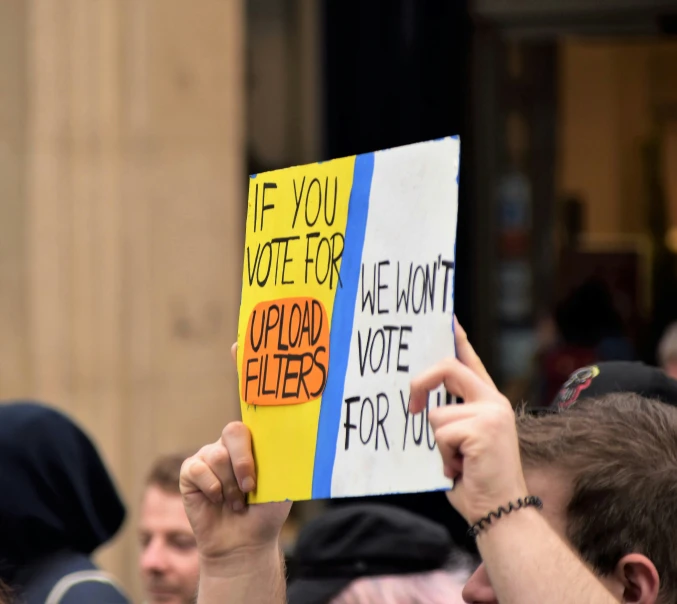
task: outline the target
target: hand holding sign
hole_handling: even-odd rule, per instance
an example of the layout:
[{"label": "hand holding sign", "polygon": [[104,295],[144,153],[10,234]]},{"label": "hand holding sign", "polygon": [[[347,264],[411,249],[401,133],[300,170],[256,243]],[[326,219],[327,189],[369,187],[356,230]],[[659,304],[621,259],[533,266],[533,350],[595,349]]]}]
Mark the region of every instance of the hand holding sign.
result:
[{"label": "hand holding sign", "polygon": [[421,412],[425,407],[429,391],[444,385],[447,391],[464,399],[465,403],[431,410],[428,415],[444,463],[445,475],[455,480],[454,488],[447,495],[452,505],[472,524],[490,511],[526,495],[526,485],[521,465],[514,413],[509,401],[496,389],[471,347],[465,349],[464,356],[483,376],[479,376],[470,368],[457,359],[449,359],[438,364],[412,381],[410,407],[413,413]]},{"label": "hand holding sign", "polygon": [[[247,506],[244,501],[244,494],[253,490],[254,465],[251,450],[251,438],[248,428],[240,422],[233,422],[224,428],[221,439],[204,447],[195,455],[184,462],[181,474],[180,485],[186,511],[195,535],[201,557],[205,560],[215,560],[227,557],[235,551],[277,548],[279,533],[290,511],[291,503],[286,502]],[[246,479],[252,481],[251,486],[245,483]]]},{"label": "hand holding sign", "polygon": [[[221,559],[228,557],[237,551],[243,550],[253,553],[261,549],[272,548],[277,549],[279,533],[291,509],[291,502],[264,504],[252,507],[246,505],[245,496],[254,490],[256,485],[256,474],[249,429],[242,422],[231,422],[224,428],[220,440],[205,446],[195,455],[184,462],[181,472],[180,487],[186,511],[195,535],[199,552],[205,564],[213,561],[218,566]],[[234,355],[236,351],[236,343],[232,349]]]}]

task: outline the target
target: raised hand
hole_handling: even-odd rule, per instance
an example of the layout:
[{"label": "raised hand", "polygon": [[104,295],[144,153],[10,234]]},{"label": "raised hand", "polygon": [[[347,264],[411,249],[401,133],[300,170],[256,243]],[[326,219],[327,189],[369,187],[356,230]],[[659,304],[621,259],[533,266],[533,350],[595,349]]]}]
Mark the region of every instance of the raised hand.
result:
[{"label": "raised hand", "polygon": [[[508,401],[496,388],[484,367],[465,337],[457,346],[458,359],[448,359],[435,366],[412,381],[410,405],[412,412],[420,412],[426,405],[429,392],[442,385],[451,393],[464,399],[464,404],[430,409],[429,418],[444,464],[446,476],[454,479],[454,488],[447,493],[451,504],[472,524],[489,512],[527,495],[521,463],[513,409]],[[466,334],[457,324],[456,333]]]},{"label": "raised hand", "polygon": [[[181,470],[180,486],[185,508],[195,534],[199,553],[204,560],[225,558],[239,551],[250,552],[257,549],[277,547],[279,534],[291,508],[291,502],[246,505],[245,495],[256,488],[256,472],[249,429],[242,422],[232,422],[223,429],[221,436],[216,442],[205,446],[195,455],[185,461]],[[234,344],[232,351],[234,356],[237,348]]]}]

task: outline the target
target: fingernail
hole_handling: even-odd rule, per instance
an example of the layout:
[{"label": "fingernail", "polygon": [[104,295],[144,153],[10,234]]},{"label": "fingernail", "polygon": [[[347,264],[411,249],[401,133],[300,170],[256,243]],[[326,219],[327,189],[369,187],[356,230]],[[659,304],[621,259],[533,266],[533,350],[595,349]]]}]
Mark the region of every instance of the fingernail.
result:
[{"label": "fingernail", "polygon": [[232,508],[234,512],[240,512],[244,509],[244,505],[243,501],[239,500],[235,500],[232,504]]},{"label": "fingernail", "polygon": [[254,481],[252,477],[247,477],[243,479],[242,483],[241,488],[243,492],[249,492],[253,490],[255,485]]}]

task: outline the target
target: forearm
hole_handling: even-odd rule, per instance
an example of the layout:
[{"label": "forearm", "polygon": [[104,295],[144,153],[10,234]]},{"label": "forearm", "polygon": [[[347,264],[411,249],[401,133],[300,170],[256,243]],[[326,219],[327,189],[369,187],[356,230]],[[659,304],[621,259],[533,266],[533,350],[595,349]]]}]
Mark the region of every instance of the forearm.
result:
[{"label": "forearm", "polygon": [[200,566],[200,581],[198,593],[197,604],[264,604],[286,604],[286,591],[284,561],[279,548],[275,546],[261,551],[251,552],[235,552],[226,559],[212,560],[202,560]]},{"label": "forearm", "polygon": [[617,600],[560,538],[537,510],[530,508],[520,510],[502,517],[483,530],[477,538],[477,544],[498,600],[503,604],[619,604]]}]

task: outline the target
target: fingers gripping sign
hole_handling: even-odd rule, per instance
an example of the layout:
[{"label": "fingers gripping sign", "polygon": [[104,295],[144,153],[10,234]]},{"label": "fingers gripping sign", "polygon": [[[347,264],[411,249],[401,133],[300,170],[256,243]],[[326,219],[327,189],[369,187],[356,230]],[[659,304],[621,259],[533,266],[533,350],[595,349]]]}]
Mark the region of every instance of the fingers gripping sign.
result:
[{"label": "fingers gripping sign", "polygon": [[436,365],[413,380],[411,384],[411,394],[410,409],[414,412],[420,412],[426,406],[428,393],[443,384],[449,393],[461,397],[465,400],[470,401],[498,395],[510,406],[506,399],[497,391],[493,383],[488,384],[478,377],[471,369],[467,367],[458,359],[450,358]]},{"label": "fingers gripping sign", "polygon": [[203,559],[212,560],[222,559],[239,550],[251,551],[259,548],[276,547],[280,531],[290,511],[291,503],[287,502],[247,506],[245,496],[256,488],[256,475],[249,429],[242,422],[232,422],[225,427],[219,440],[202,448],[198,453],[184,462],[181,472],[180,485],[186,511],[196,537],[198,548]]},{"label": "fingers gripping sign", "polygon": [[457,359],[448,359],[435,366],[412,381],[410,408],[413,413],[421,412],[426,406],[428,393],[443,384],[448,392],[464,399],[465,404],[447,406],[431,410],[429,418],[443,461],[446,475],[455,481],[454,488],[448,492],[448,497],[453,506],[471,523],[507,502],[526,495],[526,488],[520,460],[514,413],[509,402],[495,387],[490,379],[486,381]]}]

